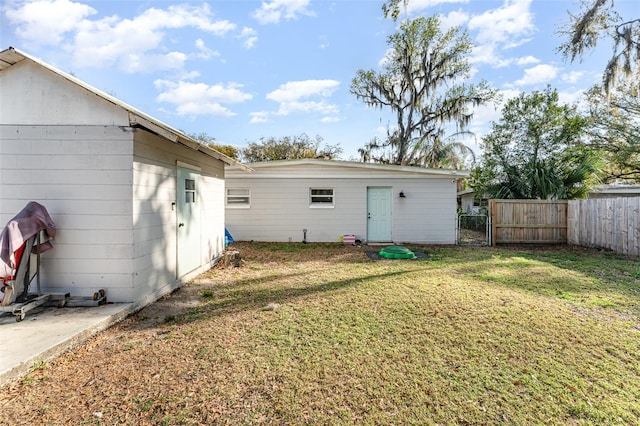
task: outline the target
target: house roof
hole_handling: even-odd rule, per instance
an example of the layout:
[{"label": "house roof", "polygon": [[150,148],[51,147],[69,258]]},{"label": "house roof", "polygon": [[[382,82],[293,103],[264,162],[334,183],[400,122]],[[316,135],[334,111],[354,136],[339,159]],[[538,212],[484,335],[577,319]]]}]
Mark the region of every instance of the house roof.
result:
[{"label": "house roof", "polygon": [[588,196],[621,196],[640,196],[640,184],[608,184],[599,186],[589,191]]},{"label": "house roof", "polygon": [[[252,170],[261,172],[261,177],[265,177],[264,174],[272,171],[273,177],[287,177],[285,170],[315,170],[320,173],[324,171],[353,171],[358,170],[374,172],[385,172],[391,174],[403,175],[405,177],[429,177],[464,178],[469,176],[469,171],[459,170],[438,169],[407,166],[356,162],[351,161],[312,159],[300,159],[296,160],[282,160],[251,163],[247,164]],[[231,167],[227,170],[233,171],[236,167]],[[251,177],[250,173],[242,177]],[[332,175],[327,177],[336,177]]]},{"label": "house roof", "polygon": [[216,150],[201,144],[181,131],[176,129],[161,121],[96,88],[79,79],[52,66],[13,47],[10,47],[0,52],[0,72],[1,72],[22,61],[27,60],[36,64],[79,86],[112,104],[127,111],[129,115],[129,119],[131,127],[143,128],[153,133],[202,153],[208,156],[219,160],[228,165],[248,170],[246,166]]}]

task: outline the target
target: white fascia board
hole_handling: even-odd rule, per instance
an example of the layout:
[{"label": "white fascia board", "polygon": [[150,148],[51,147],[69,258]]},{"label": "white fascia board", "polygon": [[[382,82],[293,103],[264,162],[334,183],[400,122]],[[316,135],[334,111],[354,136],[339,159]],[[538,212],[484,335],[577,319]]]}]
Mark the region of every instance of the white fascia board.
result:
[{"label": "white fascia board", "polygon": [[[408,166],[382,165],[342,161],[306,159],[308,160],[290,160],[254,163],[249,163],[247,166],[253,169],[262,178],[303,178],[307,177],[320,178],[359,178],[366,177],[368,173],[373,177],[386,178],[446,178],[459,179],[468,177],[471,172],[464,170],[432,169]],[[235,167],[227,168],[229,176],[234,173]]]}]

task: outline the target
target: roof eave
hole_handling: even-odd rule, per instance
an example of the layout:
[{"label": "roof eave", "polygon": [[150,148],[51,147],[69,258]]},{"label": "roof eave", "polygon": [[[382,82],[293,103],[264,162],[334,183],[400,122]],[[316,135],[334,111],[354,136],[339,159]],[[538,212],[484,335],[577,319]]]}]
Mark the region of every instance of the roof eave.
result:
[{"label": "roof eave", "polygon": [[368,163],[339,160],[305,159],[299,159],[295,160],[282,160],[268,161],[252,163],[246,165],[256,170],[272,167],[304,165],[332,165],[338,167],[352,167],[372,170],[389,171],[396,171],[412,173],[439,175],[446,177],[463,179],[470,176],[470,171],[464,170],[442,169],[426,168],[411,166],[404,166]]}]

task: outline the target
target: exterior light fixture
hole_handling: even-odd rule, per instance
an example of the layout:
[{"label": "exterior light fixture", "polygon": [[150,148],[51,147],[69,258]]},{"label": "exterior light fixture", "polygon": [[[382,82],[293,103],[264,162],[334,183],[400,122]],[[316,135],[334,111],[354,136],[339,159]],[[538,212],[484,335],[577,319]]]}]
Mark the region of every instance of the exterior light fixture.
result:
[{"label": "exterior light fixture", "polygon": [[399,198],[406,198],[406,196],[402,190],[401,190],[399,194]]}]

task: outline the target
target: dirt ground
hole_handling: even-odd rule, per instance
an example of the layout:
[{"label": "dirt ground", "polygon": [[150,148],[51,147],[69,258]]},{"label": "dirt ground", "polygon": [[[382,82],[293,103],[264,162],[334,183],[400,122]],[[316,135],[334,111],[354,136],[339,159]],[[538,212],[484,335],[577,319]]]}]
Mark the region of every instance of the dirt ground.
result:
[{"label": "dirt ground", "polygon": [[201,293],[208,286],[207,280],[202,279],[195,280],[156,301],[140,310],[135,316],[137,329],[151,328],[164,323],[170,319],[178,316],[204,303]]},{"label": "dirt ground", "polygon": [[[191,312],[208,302],[207,292],[211,292],[214,285],[230,283],[241,277],[249,279],[256,271],[249,265],[228,269],[220,262],[216,267],[108,329],[97,334],[84,343],[53,360],[36,364],[27,376],[0,388],[0,425],[83,424],[157,424],[139,416],[141,412],[151,416],[155,411],[171,405],[157,396],[164,391],[178,394],[185,389],[184,380],[197,380],[202,378],[182,377],[187,366],[185,353],[190,353],[189,338],[174,332]],[[248,244],[241,248],[242,257],[270,267],[290,260],[291,254],[285,250],[271,253],[261,250],[259,246]],[[238,329],[246,327],[246,315],[238,311],[229,315],[211,321],[201,333],[213,333],[230,324],[239,323]],[[295,254],[296,261],[313,261],[319,251],[305,249],[311,246],[302,246]],[[355,247],[344,247],[347,256],[362,256],[362,249]],[[123,413],[116,423],[107,419],[108,413]],[[202,414],[202,424],[213,424],[207,420],[215,410]],[[191,393],[185,398],[198,400],[199,396]],[[202,400],[201,404],[214,404],[214,402]],[[156,387],[159,381],[163,383],[161,388]],[[215,380],[213,376],[205,380]],[[223,400],[217,405],[225,405]]]},{"label": "dirt ground", "polygon": [[[84,343],[53,360],[34,365],[30,374],[0,388],[0,425],[81,424],[105,424],[102,410],[93,408],[87,411],[88,406],[94,407],[103,404],[105,413],[111,409],[113,395],[129,393],[130,381],[138,381],[139,394],[145,394],[145,386],[150,390],[149,378],[136,378],[137,374],[146,375],[142,370],[138,374],[136,366],[148,364],[148,353],[127,350],[127,345],[138,345],[140,341],[157,342],[166,337],[172,320],[207,302],[202,296],[203,289],[211,284],[208,280],[196,279],[144,308],[121,322],[97,334]],[[163,345],[163,349],[172,357],[180,360],[182,348],[178,345]],[[124,419],[120,424],[136,424],[138,420]],[[65,399],[64,395],[73,400],[60,404]],[[125,348],[126,357],[119,356]],[[87,401],[79,401],[81,395]],[[75,388],[70,392],[69,387]]]}]

